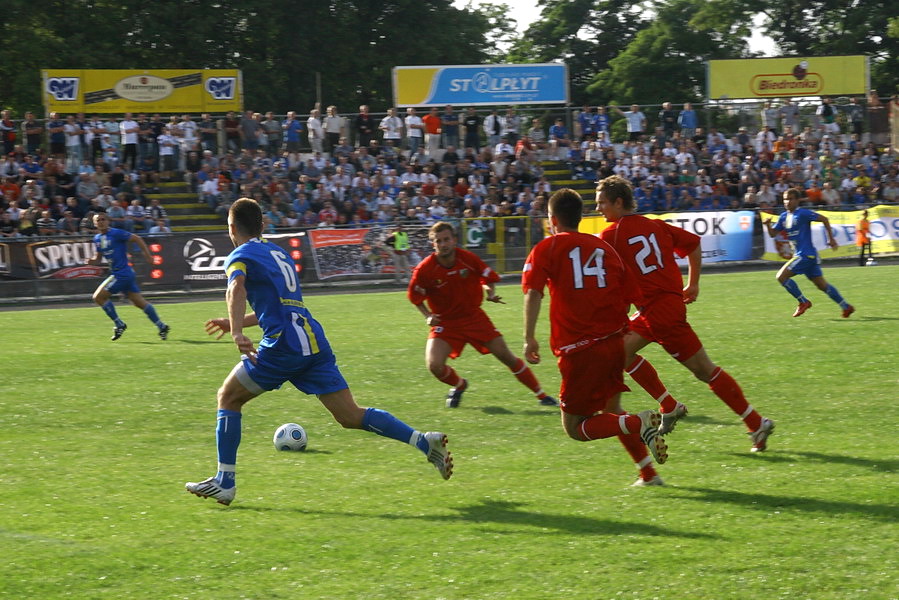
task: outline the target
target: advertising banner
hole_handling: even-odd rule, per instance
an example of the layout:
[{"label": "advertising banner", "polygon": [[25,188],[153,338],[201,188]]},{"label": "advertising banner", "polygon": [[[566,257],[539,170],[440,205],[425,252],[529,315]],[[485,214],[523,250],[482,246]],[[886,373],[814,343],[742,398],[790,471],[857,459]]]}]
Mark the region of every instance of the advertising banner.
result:
[{"label": "advertising banner", "polygon": [[[140,287],[151,287],[157,284],[184,287],[222,287],[228,282],[224,269],[226,258],[234,247],[227,234],[215,232],[195,234],[175,234],[145,237],[152,259],[151,264],[146,264],[139,249],[135,246],[131,251],[133,266],[138,276]],[[0,274],[11,279],[31,279],[62,280],[88,278],[103,279],[109,274],[105,264],[96,266],[85,264],[95,254],[92,237],[73,236],[32,241],[21,241],[0,244]],[[305,233],[267,235],[266,239],[284,248],[294,261],[296,270],[303,281],[308,245]]]},{"label": "advertising banner", "polygon": [[204,112],[217,113],[242,110],[243,97],[241,71],[233,69],[155,70],[44,69],[42,75],[44,105],[47,112],[100,114],[119,113],[200,113]]},{"label": "advertising banner", "polygon": [[[389,248],[383,242],[393,229],[383,225],[356,229],[315,229],[308,231],[309,243],[317,277],[322,280],[334,277],[394,273],[393,258]],[[406,228],[410,243],[409,264],[413,267],[430,252],[430,244],[427,238],[427,227],[420,228]]]},{"label": "advertising banner", "polygon": [[710,60],[707,64],[707,97],[711,100],[783,97],[859,95],[866,93],[870,86],[870,77],[867,56],[861,55],[843,56]]},{"label": "advertising banner", "polygon": [[568,79],[567,66],[563,63],[545,63],[541,64],[495,65],[417,66],[399,66],[393,68],[394,104],[399,107],[419,107],[455,105],[538,104],[564,104],[568,102]]},{"label": "advertising banner", "polygon": [[[860,253],[856,243],[856,226],[862,215],[862,211],[816,211],[820,214],[828,218],[835,238],[840,246],[834,251],[828,246],[823,224],[819,222],[812,223],[812,234],[815,247],[820,250],[822,259],[856,256]],[[879,205],[868,209],[872,250],[874,254],[899,252],[899,207]],[[792,257],[792,250],[789,243],[784,239],[771,238],[765,234],[765,250],[762,259],[783,262]],[[762,218],[772,218],[775,223],[778,216],[761,213]]]},{"label": "advertising banner", "polygon": [[[702,259],[705,263],[747,260],[752,259],[752,236],[754,213],[750,211],[734,211],[732,212],[700,212],[670,213],[657,215],[647,214],[646,217],[662,219],[671,224],[701,236]],[[585,233],[599,234],[608,226],[608,222],[601,216],[590,216],[583,219],[578,230]],[[678,264],[685,265],[686,259],[678,259]]]}]

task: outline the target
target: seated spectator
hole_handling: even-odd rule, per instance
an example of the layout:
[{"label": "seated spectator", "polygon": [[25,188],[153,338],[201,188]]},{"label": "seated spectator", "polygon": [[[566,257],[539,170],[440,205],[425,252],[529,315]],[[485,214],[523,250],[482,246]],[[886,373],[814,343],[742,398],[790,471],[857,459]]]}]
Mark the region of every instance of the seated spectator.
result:
[{"label": "seated spectator", "polygon": [[167,224],[165,219],[160,218],[155,221],[155,224],[149,228],[148,233],[150,235],[158,235],[169,234],[173,232]]},{"label": "seated spectator", "polygon": [[79,233],[80,221],[71,210],[65,210],[62,218],[61,218],[56,222],[57,233],[61,235],[76,235]]}]

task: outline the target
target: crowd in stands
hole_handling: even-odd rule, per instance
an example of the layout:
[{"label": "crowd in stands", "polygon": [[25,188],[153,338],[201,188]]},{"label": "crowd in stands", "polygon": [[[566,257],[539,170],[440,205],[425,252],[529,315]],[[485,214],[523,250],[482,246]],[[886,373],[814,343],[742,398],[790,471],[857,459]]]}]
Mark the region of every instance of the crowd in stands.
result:
[{"label": "crowd in stands", "polygon": [[[899,176],[890,147],[867,131],[863,119],[877,110],[876,96],[863,107],[854,100],[837,110],[826,97],[806,123],[792,101],[763,106],[758,128],[739,127],[737,131],[704,130],[689,102],[676,111],[668,102],[654,115],[639,107],[586,107],[575,115],[571,132],[562,117],[548,124],[537,118],[523,118],[514,107],[483,112],[432,107],[421,115],[412,107],[401,116],[392,107],[384,117],[373,115],[365,105],[355,115],[341,116],[334,105],[303,118],[291,111],[282,119],[269,112],[213,116],[125,114],[121,117],[54,114],[40,122],[29,112],[18,122],[5,110],[0,115],[4,154],[0,162],[0,237],[93,234],[92,215],[107,212],[113,226],[141,233],[170,232],[167,211],[152,194],[166,181],[186,182],[201,202],[224,217],[231,202],[243,196],[257,199],[264,208],[268,229],[404,222],[410,224],[466,218],[543,216],[552,185],[544,174],[545,160],[561,160],[574,179],[595,180],[617,173],[633,182],[640,212],[778,207],[781,193],[790,186],[802,189],[808,204],[837,210],[899,200]],[[613,142],[611,132],[616,117],[626,122],[626,139]]]}]

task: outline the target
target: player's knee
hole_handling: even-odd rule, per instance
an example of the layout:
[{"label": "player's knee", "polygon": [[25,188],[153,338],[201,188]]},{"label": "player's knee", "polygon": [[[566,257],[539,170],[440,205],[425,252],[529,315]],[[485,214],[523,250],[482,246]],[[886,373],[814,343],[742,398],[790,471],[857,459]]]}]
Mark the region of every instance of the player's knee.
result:
[{"label": "player's knee", "polygon": [[446,365],[441,363],[429,362],[428,364],[428,368],[431,374],[435,377],[439,379],[443,377],[446,369]]}]

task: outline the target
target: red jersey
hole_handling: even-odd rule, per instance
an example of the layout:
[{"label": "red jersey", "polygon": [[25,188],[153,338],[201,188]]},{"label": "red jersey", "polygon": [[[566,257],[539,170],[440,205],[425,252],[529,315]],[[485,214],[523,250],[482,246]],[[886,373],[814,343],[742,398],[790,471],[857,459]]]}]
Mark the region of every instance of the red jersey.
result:
[{"label": "red jersey", "polygon": [[610,245],[593,235],[576,232],[563,232],[541,240],[531,251],[526,261],[522,277],[522,286],[525,293],[531,289],[543,293],[544,286],[548,284],[551,296],[550,309],[551,336],[550,344],[556,356],[585,348],[624,329],[628,322],[628,310],[631,303],[639,304],[641,300],[639,290],[621,258]]},{"label": "red jersey", "polygon": [[496,283],[501,279],[483,260],[473,253],[461,248],[456,248],[456,258],[452,267],[445,267],[438,262],[436,254],[432,253],[418,264],[414,270],[409,285],[407,295],[410,301],[416,305],[426,301],[430,311],[440,317],[443,322],[470,318],[474,312],[479,310],[484,298],[482,284]]},{"label": "red jersey", "polygon": [[607,241],[618,253],[636,277],[637,282],[647,302],[662,293],[675,293],[681,296],[683,289],[683,280],[679,266],[675,262],[674,255],[684,257],[691,253],[700,243],[700,237],[681,228],[671,225],[660,219],[650,219],[640,215],[630,214],[622,217],[613,223],[600,234],[601,239]]}]

